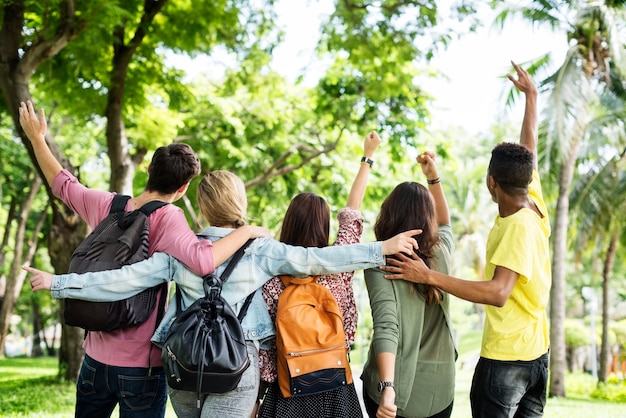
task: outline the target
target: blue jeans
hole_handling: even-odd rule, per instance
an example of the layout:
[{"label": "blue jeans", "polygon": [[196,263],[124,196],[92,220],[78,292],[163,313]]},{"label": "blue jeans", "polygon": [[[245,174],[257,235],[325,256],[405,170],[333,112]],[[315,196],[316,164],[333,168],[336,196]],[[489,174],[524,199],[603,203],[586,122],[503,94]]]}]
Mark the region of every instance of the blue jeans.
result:
[{"label": "blue jeans", "polygon": [[548,352],[537,359],[529,361],[498,361],[480,357],[473,378],[470,395],[472,414],[473,418],[529,418],[542,417],[546,401],[546,395],[548,376]]},{"label": "blue jeans", "polygon": [[148,368],[110,366],[99,362],[85,355],[78,378],[77,386],[77,398],[75,412],[75,417],[87,417],[92,418],[109,417],[118,403],[120,418],[153,418],[164,417],[167,403],[167,383],[163,367],[153,368],[150,375],[148,375]]}]

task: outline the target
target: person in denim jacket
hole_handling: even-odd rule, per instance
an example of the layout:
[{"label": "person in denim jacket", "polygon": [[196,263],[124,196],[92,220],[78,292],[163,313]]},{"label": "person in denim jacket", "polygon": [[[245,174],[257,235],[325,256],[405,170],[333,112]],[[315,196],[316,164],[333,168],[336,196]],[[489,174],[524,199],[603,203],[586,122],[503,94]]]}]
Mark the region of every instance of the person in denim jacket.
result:
[{"label": "person in denim jacket", "polygon": [[[418,245],[413,238],[419,231],[412,230],[399,234],[389,240],[326,248],[305,248],[286,245],[270,238],[257,238],[247,249],[223,288],[222,295],[238,313],[246,297],[257,290],[272,277],[279,274],[285,274],[301,277],[369,268],[384,265],[386,255],[410,251]],[[183,310],[204,294],[201,278],[186,269],[184,265],[173,257],[163,253],[155,253],[150,259],[115,270],[95,273],[54,275],[28,267],[23,268],[34,275],[30,279],[33,291],[47,289],[54,298],[76,298],[95,301],[117,300],[126,298],[156,284],[171,280],[175,281],[182,294]],[[217,395],[203,395],[200,416],[249,417],[255,404],[259,387],[258,349],[264,340],[274,335],[274,327],[262,298],[257,291],[242,324],[248,343],[248,351],[251,363],[234,392]],[[225,171],[214,171],[204,177],[198,187],[198,199],[200,210],[211,226],[204,229],[200,234],[215,242],[246,223],[247,201],[243,181],[232,173]],[[169,388],[169,395],[175,411],[179,417],[197,415],[196,392],[173,390]],[[163,341],[178,309],[174,299],[151,340],[159,346]],[[221,275],[227,265],[228,261],[216,268],[216,274]]]}]

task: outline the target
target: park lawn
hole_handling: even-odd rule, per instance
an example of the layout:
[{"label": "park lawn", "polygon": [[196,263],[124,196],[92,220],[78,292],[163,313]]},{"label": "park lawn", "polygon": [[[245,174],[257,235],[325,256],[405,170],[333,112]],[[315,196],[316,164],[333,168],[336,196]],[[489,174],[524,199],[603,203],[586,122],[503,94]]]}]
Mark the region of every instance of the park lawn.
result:
[{"label": "park lawn", "polygon": [[[60,382],[56,376],[58,365],[57,358],[44,357],[42,358],[0,358],[0,417],[12,417],[64,418],[73,416],[75,384]],[[581,384],[581,381],[591,377],[571,376],[567,375],[566,386],[569,398],[565,399],[550,398],[547,403],[544,418],[573,418],[577,417],[592,418],[626,418],[626,403],[621,403],[591,399],[588,393],[582,393],[580,388],[589,387],[589,383]],[[459,357],[453,418],[470,418],[469,393],[473,371],[472,358],[476,353],[467,353]],[[165,418],[176,418],[169,402]],[[116,411],[113,416],[118,416]]]},{"label": "park lawn", "polygon": [[[19,417],[56,418],[64,418],[73,417],[75,397],[75,383],[60,382],[57,376],[58,370],[58,359],[51,357],[30,358],[21,357],[17,358],[0,358],[0,417],[15,418]],[[168,401],[168,407],[165,418],[176,418],[171,405]],[[115,410],[112,416],[116,417],[119,414]]]}]

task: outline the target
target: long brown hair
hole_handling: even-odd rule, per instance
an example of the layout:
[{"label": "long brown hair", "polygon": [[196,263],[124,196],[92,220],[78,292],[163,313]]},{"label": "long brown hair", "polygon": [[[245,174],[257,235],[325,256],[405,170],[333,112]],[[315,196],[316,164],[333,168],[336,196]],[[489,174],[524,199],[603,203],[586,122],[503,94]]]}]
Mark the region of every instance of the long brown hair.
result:
[{"label": "long brown hair", "polygon": [[[434,203],[429,191],[421,184],[414,182],[403,182],[396,186],[383,203],[374,228],[376,239],[380,241],[388,239],[402,232],[413,229],[420,229],[424,232],[414,237],[420,247],[416,252],[429,268],[434,254],[434,248],[439,242],[438,228],[435,211]],[[414,284],[414,288],[421,294],[428,304],[439,303],[443,296],[440,290],[429,285],[420,285]]]},{"label": "long brown hair", "polygon": [[280,235],[280,241],[287,244],[306,247],[325,247],[329,245],[330,209],[328,203],[321,197],[313,193],[301,193],[293,198],[285,214]]}]

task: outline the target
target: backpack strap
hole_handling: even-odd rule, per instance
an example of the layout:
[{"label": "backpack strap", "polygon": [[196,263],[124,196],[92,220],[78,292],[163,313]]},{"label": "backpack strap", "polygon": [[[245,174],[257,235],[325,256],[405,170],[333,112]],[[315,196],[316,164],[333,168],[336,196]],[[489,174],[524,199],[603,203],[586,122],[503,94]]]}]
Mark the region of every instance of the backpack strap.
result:
[{"label": "backpack strap", "polygon": [[[246,248],[251,244],[254,239],[249,239],[243,246],[239,248],[233,256],[225,270],[220,277],[220,289],[232,272],[235,266],[242,257]],[[246,297],[246,299],[238,316],[239,320],[241,321],[245,315],[251,302],[254,292]],[[175,294],[177,305],[177,316],[182,310],[182,297],[177,285]],[[202,277],[205,284],[209,278],[214,273],[212,273]],[[208,238],[208,236],[200,234],[196,234],[200,238]]]},{"label": "backpack strap", "polygon": [[158,209],[168,204],[168,202],[154,200],[146,203],[142,206],[142,207],[138,209],[147,216],[148,216],[153,212]]},{"label": "backpack strap", "polygon": [[228,265],[220,277],[221,287],[227,281],[230,275],[234,269],[236,265],[242,257],[244,253],[246,248],[252,243],[253,239],[249,239],[245,244],[238,249],[232,257]]},{"label": "backpack strap", "polygon": [[125,210],[126,205],[128,201],[131,197],[127,195],[115,194],[112,201],[111,206],[109,213],[112,214],[110,213],[124,212]]},{"label": "backpack strap", "polygon": [[242,321],[246,314],[256,291],[248,295],[237,317],[240,323]]}]

